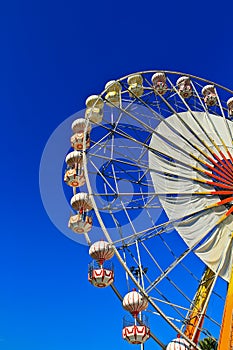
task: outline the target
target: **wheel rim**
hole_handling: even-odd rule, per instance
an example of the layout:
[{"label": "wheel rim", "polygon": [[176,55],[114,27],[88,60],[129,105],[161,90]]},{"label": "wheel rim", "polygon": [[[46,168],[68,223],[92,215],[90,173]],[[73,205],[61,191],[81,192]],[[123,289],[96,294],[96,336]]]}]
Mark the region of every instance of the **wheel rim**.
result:
[{"label": "wheel rim", "polygon": [[[114,111],[104,112],[104,119],[101,126],[96,124],[95,128],[101,136],[99,140],[93,139],[91,148],[86,154],[84,144],[84,168],[88,191],[94,204],[95,214],[98,220],[100,228],[109,242],[114,244],[117,257],[126,271],[126,286],[130,284],[127,280],[128,276],[143,294],[147,296],[153,309],[165,318],[169,325],[176,331],[182,332],[177,323],[178,318],[184,330],[185,318],[201,276],[195,277],[197,283],[188,291],[182,292],[181,287],[170,279],[170,275],[178,273],[186,277],[180,266],[187,272],[189,264],[193,258],[203,269],[203,265],[192,252],[193,247],[186,247],[184,243],[180,250],[170,243],[171,233],[174,241],[182,242],[176,231],[164,212],[157,195],[153,194],[154,187],[149,173],[148,158],[146,154],[147,150],[156,151],[149,143],[152,133],[162,120],[157,116],[153,121],[151,115],[145,120],[144,107],[150,110],[156,107],[157,111],[164,120],[168,119],[174,111],[174,104],[176,113],[184,111],[185,104],[177,93],[175,84],[171,82],[170,75],[177,77],[185,75],[181,73],[167,71],[168,81],[173,90],[169,92],[171,99],[173,93],[173,103],[169,102],[168,106],[163,98],[161,102],[154,105],[150,100],[151,95],[157,102],[161,95],[156,95],[148,89],[149,93],[139,97],[132,101],[132,97],[123,99],[119,107],[113,107]],[[195,99],[192,95],[192,111],[198,112],[207,110],[200,96],[200,90],[204,84],[213,84],[222,91],[218,97],[218,107],[208,107],[208,111],[213,108],[209,114],[218,115],[225,114],[225,124],[229,119],[226,113],[227,109],[225,99],[231,97],[232,91],[210,81],[185,74],[191,79],[195,93]],[[159,239],[170,253],[168,263],[160,266],[155,257],[156,253],[146,242]],[[165,280],[170,282],[166,285],[174,288],[187,302],[182,301],[180,306],[170,300],[162,291],[166,286]],[[156,278],[152,279],[143,271],[145,254],[154,263],[158,272]],[[223,307],[224,291],[225,285],[213,287],[212,300],[217,300]],[[212,318],[207,315],[207,325],[212,322],[213,333],[216,338],[219,331],[214,328],[220,327],[221,317]],[[131,180],[133,192],[126,192],[127,185],[123,183],[118,187],[118,181],[128,182],[129,178],[122,177],[126,170]],[[139,270],[140,278],[135,278],[135,272],[130,271],[129,259]],[[151,89],[148,78],[157,71],[140,72]],[[151,228],[146,220],[156,212],[156,220],[151,220]],[[141,209],[148,214],[142,225],[141,218]],[[127,76],[117,80],[124,86]],[[221,298],[217,299],[216,294],[221,289]],[[169,312],[167,302],[172,303]],[[151,188],[151,192],[145,191],[146,187]],[[190,276],[194,275],[193,270],[188,272]],[[157,304],[163,304],[167,305],[160,308]],[[115,110],[118,110],[118,115],[114,116]],[[108,210],[108,216],[105,215],[104,210]],[[127,95],[127,89],[121,93]],[[106,90],[100,96],[104,98]],[[139,106],[132,110],[139,101]],[[139,119],[138,115],[143,116],[143,120]],[[195,100],[200,102],[194,106]],[[126,142],[122,144],[122,136]],[[130,227],[129,233],[124,232]],[[118,238],[113,232],[118,232]],[[128,146],[132,142],[132,149]],[[204,330],[204,334],[208,334],[208,331]],[[132,122],[127,123],[130,117]],[[158,285],[161,290],[156,290]],[[223,177],[222,180],[230,180]],[[134,214],[128,213],[134,210]],[[141,228],[135,230],[135,226]],[[176,319],[175,314],[180,316]],[[177,102],[174,101],[177,96]],[[140,163],[139,157],[141,153]]]}]

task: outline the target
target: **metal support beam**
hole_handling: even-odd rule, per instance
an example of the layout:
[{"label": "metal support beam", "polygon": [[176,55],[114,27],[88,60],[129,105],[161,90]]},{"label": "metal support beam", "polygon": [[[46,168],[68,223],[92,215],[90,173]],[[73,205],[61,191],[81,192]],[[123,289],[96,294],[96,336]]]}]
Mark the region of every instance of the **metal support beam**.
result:
[{"label": "metal support beam", "polygon": [[228,289],[228,291],[226,299],[225,306],[222,323],[218,348],[218,350],[232,350],[233,348],[233,266],[232,268],[231,275],[229,284]]}]

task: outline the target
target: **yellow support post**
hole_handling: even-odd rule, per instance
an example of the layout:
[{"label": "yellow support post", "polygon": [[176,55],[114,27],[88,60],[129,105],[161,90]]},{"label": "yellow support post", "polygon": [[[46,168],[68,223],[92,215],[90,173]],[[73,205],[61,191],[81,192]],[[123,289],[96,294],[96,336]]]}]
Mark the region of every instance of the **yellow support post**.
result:
[{"label": "yellow support post", "polygon": [[233,266],[232,268],[231,275],[229,284],[228,289],[225,305],[222,323],[218,348],[218,350],[233,350]]},{"label": "yellow support post", "polygon": [[206,302],[208,298],[210,290],[214,280],[215,274],[213,271],[208,268],[206,268],[203,275],[195,296],[194,299],[191,311],[189,313],[187,318],[188,320],[186,328],[184,332],[190,340],[192,340],[197,344],[200,334],[200,329],[203,323],[206,309]]}]

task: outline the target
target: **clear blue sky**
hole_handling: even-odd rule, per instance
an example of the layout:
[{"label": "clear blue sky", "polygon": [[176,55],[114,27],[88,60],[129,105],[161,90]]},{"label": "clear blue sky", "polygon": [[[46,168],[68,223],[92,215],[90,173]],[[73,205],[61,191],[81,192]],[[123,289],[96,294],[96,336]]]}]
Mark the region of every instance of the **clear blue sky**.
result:
[{"label": "clear blue sky", "polygon": [[[89,259],[86,248],[70,240],[59,232],[49,220],[41,202],[38,183],[39,165],[42,152],[48,138],[55,128],[67,117],[83,108],[86,97],[102,90],[107,81],[139,70],[156,69],[178,70],[207,78],[233,89],[232,1],[213,2],[209,1],[122,1],[43,1],[13,0],[0,3],[1,49],[0,61],[1,151],[2,168],[1,191],[1,234],[0,257],[0,350],[74,350],[94,348],[104,350],[131,349],[121,338],[121,318],[124,313],[119,302],[110,290],[97,290],[90,286],[86,278]],[[152,341],[147,348],[153,348]]]}]

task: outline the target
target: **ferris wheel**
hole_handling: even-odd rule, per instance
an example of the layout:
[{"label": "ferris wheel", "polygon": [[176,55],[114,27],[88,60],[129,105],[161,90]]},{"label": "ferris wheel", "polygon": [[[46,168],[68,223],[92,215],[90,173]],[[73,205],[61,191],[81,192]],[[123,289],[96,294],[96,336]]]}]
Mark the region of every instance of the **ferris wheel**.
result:
[{"label": "ferris wheel", "polygon": [[70,204],[73,210],[67,226],[76,234],[83,234],[90,248],[89,252],[93,260],[89,267],[88,279],[92,285],[101,288],[110,286],[123,303],[123,308],[128,311],[128,316],[124,318],[122,337],[132,344],[143,344],[150,338],[156,342],[161,349],[199,349],[198,340],[207,337],[219,340],[219,350],[232,350],[233,321],[232,280],[233,242],[233,91],[210,81],[187,74],[167,71],[146,71],[133,74],[107,83],[103,92],[87,98],[85,117],[73,120],[71,140],[72,149],[66,156],[67,167],[64,180],[73,190]]}]

